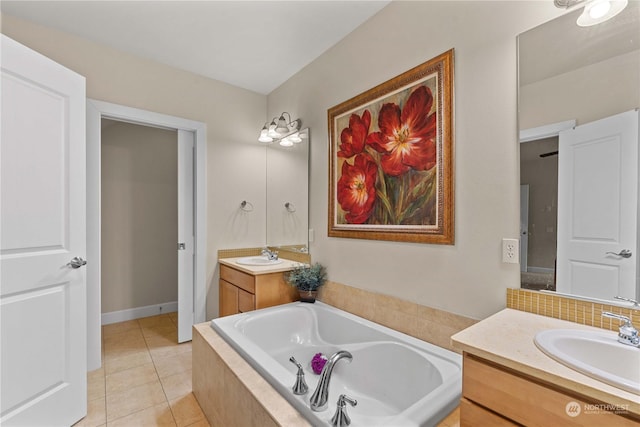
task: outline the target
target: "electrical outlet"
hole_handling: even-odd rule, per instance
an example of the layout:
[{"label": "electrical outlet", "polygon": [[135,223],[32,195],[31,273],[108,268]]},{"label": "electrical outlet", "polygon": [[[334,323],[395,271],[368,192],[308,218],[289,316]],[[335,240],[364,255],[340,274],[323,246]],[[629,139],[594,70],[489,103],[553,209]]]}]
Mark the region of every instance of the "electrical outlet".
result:
[{"label": "electrical outlet", "polygon": [[518,239],[512,239],[502,238],[502,263],[510,263],[519,264],[519,243]]}]

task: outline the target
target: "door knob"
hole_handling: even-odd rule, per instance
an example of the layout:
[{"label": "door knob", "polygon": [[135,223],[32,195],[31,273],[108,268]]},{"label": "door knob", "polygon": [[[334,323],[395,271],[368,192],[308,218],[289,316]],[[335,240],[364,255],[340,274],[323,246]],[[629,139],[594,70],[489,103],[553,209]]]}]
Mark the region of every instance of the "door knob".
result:
[{"label": "door knob", "polygon": [[627,249],[624,249],[619,252],[620,253],[610,252],[606,252],[606,254],[610,254],[622,257],[623,258],[629,258],[632,256],[632,252],[631,251]]},{"label": "door knob", "polygon": [[73,257],[70,262],[66,264],[69,267],[76,269],[81,267],[87,264],[87,261],[80,257]]}]

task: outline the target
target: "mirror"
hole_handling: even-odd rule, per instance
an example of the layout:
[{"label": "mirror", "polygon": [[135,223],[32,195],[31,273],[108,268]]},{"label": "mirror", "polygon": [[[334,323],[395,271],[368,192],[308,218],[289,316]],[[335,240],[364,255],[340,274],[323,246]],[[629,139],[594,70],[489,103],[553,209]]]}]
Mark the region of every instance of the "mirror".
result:
[{"label": "mirror", "polygon": [[266,190],[267,198],[266,209],[267,233],[266,240],[268,247],[277,247],[280,251],[285,250],[300,253],[308,253],[308,221],[309,149],[310,139],[309,128],[300,131],[301,142],[285,147],[277,143],[267,145],[267,169]]},{"label": "mirror", "polygon": [[640,107],[640,2],[629,2],[627,8],[613,19],[592,27],[578,27],[575,22],[583,9],[578,9],[537,27],[518,36],[518,120],[521,139],[520,149],[521,165],[521,252],[522,288],[556,290],[556,246],[558,194],[558,131],[586,124]]}]

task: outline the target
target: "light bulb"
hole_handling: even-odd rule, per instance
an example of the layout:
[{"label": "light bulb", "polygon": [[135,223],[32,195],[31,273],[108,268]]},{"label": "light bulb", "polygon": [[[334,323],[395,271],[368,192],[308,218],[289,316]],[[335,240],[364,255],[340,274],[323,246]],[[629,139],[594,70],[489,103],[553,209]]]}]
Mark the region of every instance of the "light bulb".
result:
[{"label": "light bulb", "polygon": [[267,135],[270,137],[275,138],[279,136],[279,135],[276,130],[276,126],[275,119],[274,119],[269,126]]},{"label": "light bulb", "polygon": [[274,140],[270,137],[268,135],[267,123],[266,122],[262,129],[259,136],[258,141],[264,143],[269,143],[273,141]]},{"label": "light bulb", "polygon": [[266,135],[262,135],[262,133],[258,139],[259,142],[264,143],[269,143],[273,142],[273,138],[272,138],[265,134]]},{"label": "light bulb", "polygon": [[593,19],[598,19],[604,16],[608,13],[611,8],[611,3],[607,0],[600,0],[602,1],[597,1],[590,7],[589,12],[589,16]]},{"label": "light bulb", "polygon": [[284,147],[290,147],[294,144],[293,143],[289,138],[285,138],[281,140],[279,144]]},{"label": "light bulb", "polygon": [[280,134],[285,134],[289,132],[289,130],[285,119],[282,114],[278,120],[278,124],[276,128],[275,127],[275,132],[279,133]]},{"label": "light bulb", "polygon": [[288,137],[288,138],[291,142],[296,143],[296,144],[302,142],[302,140],[297,132],[293,134]]},{"label": "light bulb", "polygon": [[577,18],[577,25],[583,27],[596,25],[606,21],[612,18],[621,12],[628,4],[628,0],[592,0],[586,5],[582,14]]}]

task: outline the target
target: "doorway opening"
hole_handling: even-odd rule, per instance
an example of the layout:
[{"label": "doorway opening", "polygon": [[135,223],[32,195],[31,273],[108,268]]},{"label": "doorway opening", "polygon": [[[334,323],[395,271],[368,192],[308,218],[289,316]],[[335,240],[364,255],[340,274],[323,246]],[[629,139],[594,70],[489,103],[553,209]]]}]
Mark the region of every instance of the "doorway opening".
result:
[{"label": "doorway opening", "polygon": [[[206,127],[204,123],[95,100],[87,100],[87,258],[102,261],[101,238],[100,231],[102,227],[101,206],[101,150],[102,120],[105,119],[177,132],[177,196],[178,234],[173,246],[178,264],[178,342],[191,341],[191,325],[205,320],[206,286]],[[101,326],[102,322],[101,283],[102,269],[101,262],[94,262],[87,270],[87,294],[88,370],[97,369],[101,364]],[[153,165],[153,154],[148,160]]]},{"label": "doorway opening", "polygon": [[101,125],[101,290],[101,317],[103,325],[154,315],[178,311],[178,261],[176,255],[176,243],[178,239],[178,171],[177,130],[164,129],[102,118]]}]

